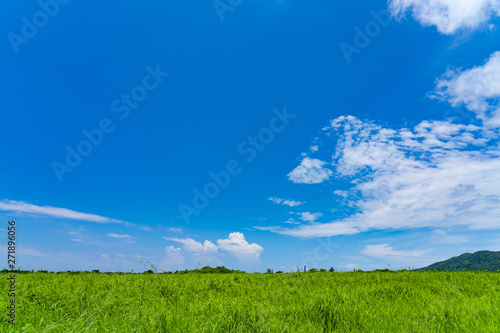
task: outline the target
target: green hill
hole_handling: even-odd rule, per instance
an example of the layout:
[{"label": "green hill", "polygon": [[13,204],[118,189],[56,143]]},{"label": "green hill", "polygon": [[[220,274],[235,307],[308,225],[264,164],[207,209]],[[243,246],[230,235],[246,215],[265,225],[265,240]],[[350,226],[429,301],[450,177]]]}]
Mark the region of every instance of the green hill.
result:
[{"label": "green hill", "polygon": [[470,253],[465,253],[459,256],[443,261],[435,263],[423,268],[417,269],[415,270],[418,271],[434,270],[439,271],[500,271],[500,252],[486,251],[479,251],[472,254]]}]

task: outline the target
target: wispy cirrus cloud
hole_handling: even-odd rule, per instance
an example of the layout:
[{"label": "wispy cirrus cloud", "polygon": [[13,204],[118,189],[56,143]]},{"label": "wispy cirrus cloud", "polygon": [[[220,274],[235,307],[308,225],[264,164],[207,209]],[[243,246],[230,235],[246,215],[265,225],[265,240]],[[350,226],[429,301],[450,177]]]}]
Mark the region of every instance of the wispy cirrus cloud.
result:
[{"label": "wispy cirrus cloud", "polygon": [[127,234],[121,234],[109,233],[105,236],[112,238],[114,238],[126,240],[131,240],[137,238]]},{"label": "wispy cirrus cloud", "polygon": [[49,255],[45,253],[36,249],[29,248],[23,247],[22,246],[17,249],[17,253],[21,256],[38,257],[46,257]]},{"label": "wispy cirrus cloud", "polygon": [[129,226],[134,225],[128,222],[98,215],[79,212],[70,209],[47,206],[38,206],[27,202],[4,199],[0,201],[0,211],[5,211],[29,214],[38,215],[77,220],[100,223],[114,223],[125,224]]},{"label": "wispy cirrus cloud", "polygon": [[291,207],[293,207],[301,205],[305,203],[306,202],[302,202],[293,200],[288,200],[277,197],[270,197],[269,200],[277,204],[281,205],[285,205]]},{"label": "wispy cirrus cloud", "polygon": [[433,233],[431,237],[436,243],[449,244],[461,244],[465,243],[470,242],[470,237],[461,235],[452,235],[448,234],[445,230],[439,229],[433,231]]},{"label": "wispy cirrus cloud", "polygon": [[391,257],[418,257],[423,255],[426,251],[402,251],[393,249],[389,244],[380,244],[378,245],[367,245],[362,251],[363,254],[369,256],[384,259]]}]

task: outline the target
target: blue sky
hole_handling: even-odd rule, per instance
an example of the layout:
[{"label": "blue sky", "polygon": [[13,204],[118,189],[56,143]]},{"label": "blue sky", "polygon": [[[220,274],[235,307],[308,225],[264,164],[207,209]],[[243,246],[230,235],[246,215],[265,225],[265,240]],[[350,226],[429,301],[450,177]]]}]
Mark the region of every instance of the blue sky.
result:
[{"label": "blue sky", "polygon": [[340,270],[419,267],[466,252],[500,249],[500,108],[499,1],[405,0],[316,3],[292,0],[187,2],[179,1],[116,4],[109,3],[44,0],[30,3],[4,2],[2,8],[0,55],[1,154],[0,175],[0,242],[5,253],[7,221],[17,221],[17,264],[20,269],[142,271],[147,260],[160,269],[173,270],[219,265],[250,271],[280,270],[293,271],[298,267],[335,268]]}]

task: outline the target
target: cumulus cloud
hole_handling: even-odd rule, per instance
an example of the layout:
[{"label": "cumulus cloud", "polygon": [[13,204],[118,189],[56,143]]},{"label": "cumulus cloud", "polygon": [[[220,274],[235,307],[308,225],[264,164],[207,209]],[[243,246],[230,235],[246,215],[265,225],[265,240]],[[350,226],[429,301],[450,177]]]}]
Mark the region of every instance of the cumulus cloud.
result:
[{"label": "cumulus cloud", "polygon": [[78,212],[64,208],[61,208],[49,206],[37,206],[27,202],[10,200],[5,199],[0,201],[0,211],[7,211],[24,213],[38,215],[50,216],[50,217],[71,219],[78,220],[101,223],[120,223],[128,225],[132,225],[131,223],[97,215]]},{"label": "cumulus cloud", "polygon": [[382,244],[378,245],[370,245],[366,246],[362,251],[362,253],[368,256],[374,257],[382,259],[386,259],[392,257],[418,257],[423,255],[426,251],[399,251],[395,250],[387,244]]},{"label": "cumulus cloud", "polygon": [[492,17],[500,15],[500,0],[389,0],[390,3],[389,8],[393,15],[400,18],[407,12],[411,11],[415,19],[425,26],[436,26],[440,33],[450,35],[462,30],[475,30],[487,24]]},{"label": "cumulus cloud", "polygon": [[269,200],[277,204],[284,205],[291,207],[299,206],[300,205],[304,204],[304,202],[297,201],[293,200],[286,200],[281,198],[275,197],[270,197]]},{"label": "cumulus cloud", "polygon": [[207,240],[203,243],[198,242],[193,239],[189,238],[182,239],[178,238],[174,238],[164,237],[164,239],[171,241],[177,242],[183,244],[183,249],[187,252],[194,254],[202,255],[215,254],[217,253],[217,246],[211,242]]},{"label": "cumulus cloud", "polygon": [[324,181],[329,179],[332,174],[331,170],[323,167],[327,163],[317,159],[312,159],[306,156],[301,162],[299,166],[294,169],[293,171],[288,174],[289,180],[295,183],[313,184],[320,183]]},{"label": "cumulus cloud", "polygon": [[248,243],[245,239],[243,233],[238,232],[234,232],[229,235],[228,239],[220,239],[216,241],[220,249],[228,252],[238,259],[246,261],[252,260],[256,261],[260,259],[260,256],[263,251],[263,247],[255,243]]},{"label": "cumulus cloud", "polygon": [[214,258],[218,255],[220,250],[229,254],[242,261],[258,261],[263,250],[261,245],[254,243],[248,243],[245,238],[244,234],[240,232],[232,232],[227,239],[217,239],[217,245],[207,240],[203,244],[190,238],[181,239],[177,238],[164,237],[164,239],[180,243],[183,245],[183,250],[191,255],[204,256],[210,256]]},{"label": "cumulus cloud", "polygon": [[437,81],[437,87],[435,96],[448,101],[451,105],[456,106],[460,104],[465,104],[469,110],[474,111],[487,127],[500,127],[500,107],[498,103],[500,95],[500,50],[491,55],[484,65],[478,66],[465,71],[455,70],[448,71],[445,76]]}]

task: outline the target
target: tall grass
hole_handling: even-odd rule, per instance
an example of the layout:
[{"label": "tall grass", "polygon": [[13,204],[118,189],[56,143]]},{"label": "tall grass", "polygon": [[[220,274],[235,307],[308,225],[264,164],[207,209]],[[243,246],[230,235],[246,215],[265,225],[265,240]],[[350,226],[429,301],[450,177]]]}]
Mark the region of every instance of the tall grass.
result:
[{"label": "tall grass", "polygon": [[[393,273],[375,272],[265,274],[115,274],[27,273],[17,274],[17,322],[15,329],[7,323],[7,315],[1,316],[0,327],[3,332],[133,332],[389,332],[500,332],[500,273],[472,272],[412,272],[402,271]],[[0,305],[5,314],[8,302],[6,274],[0,274],[2,295]]]}]

